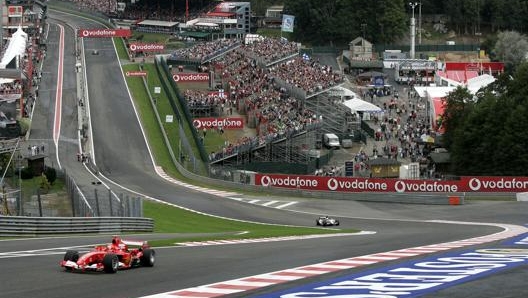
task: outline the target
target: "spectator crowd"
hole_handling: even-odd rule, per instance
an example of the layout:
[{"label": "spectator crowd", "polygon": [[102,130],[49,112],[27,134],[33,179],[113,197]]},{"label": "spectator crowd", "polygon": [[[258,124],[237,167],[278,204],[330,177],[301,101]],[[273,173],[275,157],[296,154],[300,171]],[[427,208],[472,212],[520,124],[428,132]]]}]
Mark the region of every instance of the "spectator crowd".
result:
[{"label": "spectator crowd", "polygon": [[[343,78],[334,72],[332,68],[320,64],[314,60],[309,60],[295,57],[268,68],[257,62],[258,60],[273,64],[298,52],[297,44],[278,39],[266,38],[247,45],[243,45],[231,49],[212,62],[212,67],[227,87],[225,100],[217,98],[204,91],[186,91],[184,96],[190,106],[201,105],[226,105],[230,109],[235,108],[237,112],[246,116],[248,126],[256,129],[256,137],[245,137],[239,140],[234,144],[227,144],[221,152],[213,152],[209,155],[211,161],[256,147],[279,138],[289,137],[303,131],[309,130],[319,126],[320,121],[313,112],[305,108],[302,103],[303,98],[297,98],[290,95],[287,90],[293,86],[304,90],[307,94],[329,88],[341,82]],[[217,47],[218,41],[200,44],[197,51],[191,48],[178,52],[179,57],[191,58],[183,53],[202,53],[199,55],[219,55],[214,51],[221,51],[229,43]],[[288,75],[288,71],[297,72],[293,75]]]}]

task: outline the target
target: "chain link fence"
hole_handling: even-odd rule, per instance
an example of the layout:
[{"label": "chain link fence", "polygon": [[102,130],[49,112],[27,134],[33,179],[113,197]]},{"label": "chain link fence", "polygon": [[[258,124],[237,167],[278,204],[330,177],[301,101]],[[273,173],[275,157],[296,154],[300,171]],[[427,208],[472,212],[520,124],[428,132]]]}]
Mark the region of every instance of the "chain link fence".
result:
[{"label": "chain link fence", "polygon": [[[141,197],[127,195],[123,193],[117,194],[110,189],[101,191],[99,187],[79,187],[72,177],[68,176],[64,171],[57,171],[57,181],[64,181],[64,190],[60,191],[48,191],[37,183],[32,186],[26,186],[20,187],[20,183],[12,186],[5,184],[0,195],[0,215],[44,217],[143,217],[143,202]],[[36,177],[37,180],[42,178]]]}]

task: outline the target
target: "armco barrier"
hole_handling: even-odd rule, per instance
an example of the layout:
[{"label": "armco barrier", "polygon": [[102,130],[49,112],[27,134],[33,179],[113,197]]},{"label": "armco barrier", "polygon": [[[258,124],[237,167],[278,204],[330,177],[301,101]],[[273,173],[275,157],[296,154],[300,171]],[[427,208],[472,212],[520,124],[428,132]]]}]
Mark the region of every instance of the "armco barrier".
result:
[{"label": "armco barrier", "polygon": [[153,232],[153,220],[149,218],[117,217],[30,217],[8,216],[0,216],[0,236],[37,236],[44,235],[96,233],[110,233],[139,232]]}]

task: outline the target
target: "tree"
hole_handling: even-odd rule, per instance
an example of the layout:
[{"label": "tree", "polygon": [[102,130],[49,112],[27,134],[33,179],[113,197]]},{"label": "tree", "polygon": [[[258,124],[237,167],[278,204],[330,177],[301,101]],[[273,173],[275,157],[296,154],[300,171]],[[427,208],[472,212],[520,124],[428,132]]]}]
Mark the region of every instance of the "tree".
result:
[{"label": "tree", "polygon": [[445,108],[442,117],[442,124],[445,130],[445,133],[443,137],[444,146],[450,151],[455,138],[455,135],[459,133],[458,128],[463,127],[465,119],[465,115],[467,115],[471,108],[473,97],[466,88],[459,87],[447,95],[445,99]]},{"label": "tree", "polygon": [[374,21],[373,28],[376,28],[377,38],[373,39],[374,42],[379,42],[390,43],[402,37],[407,30],[407,18],[405,14],[404,5],[404,0],[384,0],[382,1],[376,1],[376,12],[374,12],[378,17]]},{"label": "tree", "polygon": [[526,37],[517,32],[513,31],[504,31],[498,33],[497,37],[497,41],[494,48],[497,58],[505,64],[506,71],[512,74],[515,70],[515,67],[523,62],[526,58],[526,53],[528,53],[528,41]]},{"label": "tree", "polygon": [[286,0],[284,4],[284,12],[296,16],[296,25],[294,31],[294,39],[301,41],[321,45],[342,45],[346,44],[355,38],[362,35],[362,29],[366,30],[366,38],[373,42],[391,42],[402,36],[407,30],[407,22],[405,14],[405,6],[403,0],[382,0],[378,1],[362,0],[330,0],[326,1],[312,0]]},{"label": "tree", "polygon": [[492,175],[499,176],[508,175],[523,176],[528,175],[528,154],[524,145],[528,142],[528,122],[524,121],[528,112],[528,100],[526,96],[528,89],[528,63],[521,64],[513,75],[503,75],[494,83],[479,91],[475,98],[465,88],[459,87],[446,97],[446,108],[444,114],[444,123],[446,130],[444,138],[446,146],[450,152],[454,173],[460,175]]},{"label": "tree", "polygon": [[47,179],[52,186],[56,180],[57,176],[57,173],[55,168],[50,167],[46,167],[45,171],[44,173]]}]

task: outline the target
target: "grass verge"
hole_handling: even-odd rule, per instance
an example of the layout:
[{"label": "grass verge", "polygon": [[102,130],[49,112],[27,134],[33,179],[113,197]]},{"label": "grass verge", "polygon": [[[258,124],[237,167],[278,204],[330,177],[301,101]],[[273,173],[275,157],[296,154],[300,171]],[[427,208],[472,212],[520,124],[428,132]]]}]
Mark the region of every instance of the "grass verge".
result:
[{"label": "grass verge", "polygon": [[180,233],[179,237],[160,240],[148,241],[153,246],[164,246],[173,245],[177,242],[214,240],[237,239],[249,239],[288,236],[295,236],[319,234],[352,233],[358,232],[357,230],[347,229],[308,227],[298,227],[279,225],[273,225],[243,222],[244,221],[229,220],[196,213],[158,203],[148,201],[144,203],[144,210],[145,216],[154,219],[154,232],[159,233]]}]

